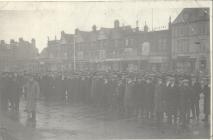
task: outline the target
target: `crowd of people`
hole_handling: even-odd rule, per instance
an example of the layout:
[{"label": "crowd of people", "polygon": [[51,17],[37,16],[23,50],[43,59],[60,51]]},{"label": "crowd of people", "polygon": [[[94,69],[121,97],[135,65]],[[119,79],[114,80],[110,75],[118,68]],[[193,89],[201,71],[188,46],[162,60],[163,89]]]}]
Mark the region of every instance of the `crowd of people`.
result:
[{"label": "crowd of people", "polygon": [[[181,75],[158,74],[117,72],[75,72],[65,73],[51,72],[39,74],[11,73],[6,73],[0,74],[1,109],[5,111],[11,110],[15,111],[19,111],[19,106],[20,98],[23,97],[27,100],[26,111],[31,113],[31,118],[35,120],[36,108],[36,99],[40,98],[47,102],[52,101],[68,102],[69,103],[75,102],[79,103],[80,102],[103,110],[116,112],[119,116],[128,118],[133,117],[146,120],[153,120],[159,128],[163,122],[164,124],[166,116],[166,122],[172,125],[176,125],[178,124],[184,128],[190,123],[190,119],[196,120],[198,121],[202,119],[208,123],[210,111],[210,84],[209,79],[197,76]],[[200,106],[199,102],[201,93],[204,95],[204,111],[205,117],[200,119]]]}]

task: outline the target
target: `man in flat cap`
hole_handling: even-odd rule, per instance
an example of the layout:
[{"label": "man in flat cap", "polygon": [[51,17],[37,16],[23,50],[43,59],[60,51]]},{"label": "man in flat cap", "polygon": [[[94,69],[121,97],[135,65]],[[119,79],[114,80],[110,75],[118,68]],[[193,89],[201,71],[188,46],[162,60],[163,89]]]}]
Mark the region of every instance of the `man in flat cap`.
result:
[{"label": "man in flat cap", "polygon": [[203,121],[205,121],[206,125],[207,124],[209,120],[210,110],[210,102],[211,98],[210,93],[210,84],[209,79],[206,79],[206,80],[202,89],[202,91],[204,95],[204,111],[205,117]]},{"label": "man in flat cap", "polygon": [[191,105],[190,100],[191,100],[190,97],[191,89],[189,85],[189,81],[188,79],[184,79],[182,82],[182,86],[180,88],[180,111],[181,119],[180,119],[182,124],[182,128],[186,129],[187,127],[188,122],[189,124],[190,112],[190,103]]}]

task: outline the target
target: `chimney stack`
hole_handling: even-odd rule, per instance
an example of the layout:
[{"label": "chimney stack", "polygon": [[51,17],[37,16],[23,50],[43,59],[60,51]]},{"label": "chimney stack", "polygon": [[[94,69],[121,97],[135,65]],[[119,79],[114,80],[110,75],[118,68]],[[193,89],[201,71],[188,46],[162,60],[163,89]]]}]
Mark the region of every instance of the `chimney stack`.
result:
[{"label": "chimney stack", "polygon": [[15,43],[14,39],[10,39],[10,44],[11,44]]},{"label": "chimney stack", "polygon": [[1,40],[1,45],[5,44],[5,41],[3,40]]},{"label": "chimney stack", "polygon": [[138,27],[139,21],[137,19],[136,24],[136,31],[139,31],[139,25]]},{"label": "chimney stack", "polygon": [[95,32],[97,28],[96,25],[93,25],[92,28],[93,31]]},{"label": "chimney stack", "polygon": [[34,38],[32,38],[31,43],[34,48],[36,46],[36,42]]},{"label": "chimney stack", "polygon": [[171,17],[170,15],[169,20],[168,28],[171,29]]},{"label": "chimney stack", "polygon": [[79,32],[79,29],[77,27],[75,30],[75,34],[76,36]]},{"label": "chimney stack", "polygon": [[19,39],[19,42],[23,42],[23,38],[21,36]]},{"label": "chimney stack", "polygon": [[144,32],[148,32],[148,25],[147,27],[146,22],[145,20],[144,31]]},{"label": "chimney stack", "polygon": [[61,31],[61,37],[64,36],[65,32],[63,31]]},{"label": "chimney stack", "polygon": [[119,20],[115,20],[114,23],[114,28],[117,29],[119,28]]}]

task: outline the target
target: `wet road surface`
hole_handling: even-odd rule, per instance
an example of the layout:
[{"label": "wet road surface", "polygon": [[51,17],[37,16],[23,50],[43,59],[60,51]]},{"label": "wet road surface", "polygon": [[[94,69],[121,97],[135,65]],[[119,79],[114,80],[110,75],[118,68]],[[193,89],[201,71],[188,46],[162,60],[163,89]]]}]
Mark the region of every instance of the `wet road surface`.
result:
[{"label": "wet road surface", "polygon": [[57,102],[48,102],[39,101],[37,108],[37,119],[36,123],[32,123],[27,120],[27,114],[28,113],[24,112],[25,106],[25,102],[26,101],[22,100],[20,106],[20,111],[19,116],[17,120],[29,130],[37,133],[29,133],[35,136],[30,137],[33,139],[46,140],[51,140],[90,139],[126,139],[155,138],[168,138],[166,139],[175,138],[209,138],[209,128],[204,126],[204,124],[201,120],[200,122],[194,121],[190,123],[189,129],[183,132],[178,127],[168,125],[165,123],[163,127],[164,132],[160,131],[156,128],[154,124],[150,122],[138,121],[134,118],[127,119],[119,117],[115,114],[111,112],[105,112],[101,110],[96,109],[90,106],[78,103],[68,104]]}]

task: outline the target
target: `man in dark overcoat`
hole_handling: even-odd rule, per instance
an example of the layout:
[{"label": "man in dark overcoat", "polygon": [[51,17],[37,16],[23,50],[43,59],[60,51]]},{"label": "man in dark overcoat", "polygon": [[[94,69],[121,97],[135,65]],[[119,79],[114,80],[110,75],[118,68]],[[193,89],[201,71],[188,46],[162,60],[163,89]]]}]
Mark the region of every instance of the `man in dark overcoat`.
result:
[{"label": "man in dark overcoat", "polygon": [[116,108],[119,114],[123,114],[124,112],[124,100],[125,86],[124,80],[120,79],[119,78],[116,88],[116,95],[115,99],[116,97],[117,107]]},{"label": "man in dark overcoat", "polygon": [[192,86],[192,91],[193,89],[191,100],[192,98],[191,104],[192,116],[193,114],[192,118],[197,120],[198,122],[199,118],[200,111],[199,108],[199,103],[201,90],[201,86],[199,82],[199,80],[197,77],[196,81]]},{"label": "man in dark overcoat", "polygon": [[12,106],[13,110],[18,111],[19,111],[19,106],[20,98],[22,90],[21,91],[22,87],[20,80],[19,82],[18,75],[16,74],[14,74],[11,87],[12,88],[11,92],[12,90],[12,104],[13,102]]},{"label": "man in dark overcoat", "polygon": [[209,120],[210,110],[210,101],[212,97],[210,95],[210,88],[209,81],[207,81],[204,86],[202,90],[202,91],[204,95],[204,111],[205,117],[203,121],[205,121],[207,124]]},{"label": "man in dark overcoat", "polygon": [[173,79],[171,79],[170,83],[167,88],[166,95],[166,103],[167,107],[168,123],[171,124],[172,124],[172,116],[174,116],[174,123],[178,122],[177,121],[177,116],[179,103],[180,101],[179,86],[177,82],[177,80]]},{"label": "man in dark overcoat", "polygon": [[156,124],[159,129],[162,130],[163,116],[165,103],[164,98],[164,84],[162,79],[160,78],[158,78],[157,81],[156,85],[155,83],[154,99],[154,110],[156,117]]},{"label": "man in dark overcoat", "polygon": [[10,85],[9,84],[9,77],[7,73],[6,73],[2,75],[1,80],[1,103],[2,107],[1,105],[3,111],[7,111],[8,109],[8,100],[9,102],[8,90]]},{"label": "man in dark overcoat", "polygon": [[190,100],[191,96],[192,95],[190,95],[192,91],[189,84],[189,80],[185,79],[184,81],[183,79],[183,83],[181,87],[180,88],[180,110],[181,120],[180,118],[182,125],[183,126],[181,127],[186,128],[188,123],[189,123],[190,115],[190,108],[191,102],[190,104],[191,98]]},{"label": "man in dark overcoat", "polygon": [[144,98],[144,107],[146,115],[147,120],[148,119],[151,119],[153,114],[153,109],[154,99],[153,101],[154,97],[154,90],[155,90],[153,81],[149,78],[148,78],[146,82],[147,82],[146,84]]}]

